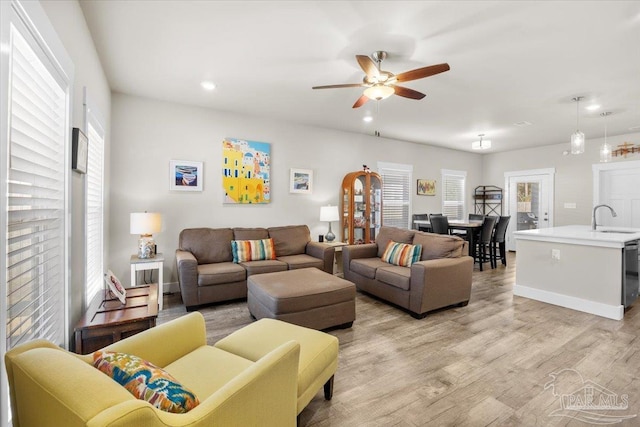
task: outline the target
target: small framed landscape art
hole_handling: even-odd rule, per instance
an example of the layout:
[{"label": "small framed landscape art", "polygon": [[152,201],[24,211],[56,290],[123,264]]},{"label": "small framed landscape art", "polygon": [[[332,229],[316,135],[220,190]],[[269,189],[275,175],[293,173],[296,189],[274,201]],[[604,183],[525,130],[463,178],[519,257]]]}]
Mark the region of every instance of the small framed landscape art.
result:
[{"label": "small framed landscape art", "polygon": [[108,272],[104,276],[105,283],[107,284],[110,291],[115,297],[119,299],[122,304],[126,304],[126,291],[119,280],[110,269]]},{"label": "small framed landscape art", "polygon": [[313,171],[306,169],[296,169],[292,168],[290,172],[290,193],[312,194],[313,175]]},{"label": "small framed landscape art", "polygon": [[436,180],[417,179],[417,195],[435,196],[436,192]]},{"label": "small framed landscape art", "polygon": [[170,190],[185,191],[202,191],[203,187],[203,163],[201,162],[178,160],[171,160],[169,168]]}]

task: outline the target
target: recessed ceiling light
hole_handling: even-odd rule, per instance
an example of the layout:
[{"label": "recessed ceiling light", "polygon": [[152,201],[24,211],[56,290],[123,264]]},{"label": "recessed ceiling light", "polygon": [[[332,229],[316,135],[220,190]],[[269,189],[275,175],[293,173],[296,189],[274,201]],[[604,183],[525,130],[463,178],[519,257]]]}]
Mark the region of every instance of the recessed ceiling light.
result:
[{"label": "recessed ceiling light", "polygon": [[211,91],[215,89],[216,87],[216,86],[213,82],[209,81],[202,81],[201,83],[201,87],[206,90]]},{"label": "recessed ceiling light", "polygon": [[364,118],[363,116],[363,121],[368,123],[373,121],[373,117],[371,116],[365,116]]},{"label": "recessed ceiling light", "polygon": [[585,108],[590,111],[594,111],[600,109],[601,107],[601,106],[597,104],[593,104],[586,107]]}]

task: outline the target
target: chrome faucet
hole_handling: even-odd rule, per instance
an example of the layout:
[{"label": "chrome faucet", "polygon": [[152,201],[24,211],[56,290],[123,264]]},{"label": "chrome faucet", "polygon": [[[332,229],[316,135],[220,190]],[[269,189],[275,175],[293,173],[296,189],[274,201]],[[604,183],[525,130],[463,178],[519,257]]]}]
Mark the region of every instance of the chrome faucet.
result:
[{"label": "chrome faucet", "polygon": [[592,225],[592,230],[595,231],[597,227],[596,220],[596,213],[597,209],[601,207],[605,207],[609,209],[611,211],[612,217],[617,217],[617,215],[615,211],[611,206],[604,204],[598,204],[600,205],[596,205],[593,209],[592,222],[591,227]]}]

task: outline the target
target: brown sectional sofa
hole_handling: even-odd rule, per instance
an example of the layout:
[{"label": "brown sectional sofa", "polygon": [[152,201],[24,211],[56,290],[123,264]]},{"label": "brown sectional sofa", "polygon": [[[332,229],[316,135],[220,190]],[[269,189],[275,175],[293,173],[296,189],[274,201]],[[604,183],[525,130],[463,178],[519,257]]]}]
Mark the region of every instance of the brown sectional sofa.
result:
[{"label": "brown sectional sofa", "polygon": [[[250,275],[310,267],[315,267],[332,274],[334,259],[334,248],[320,243],[312,242],[309,229],[306,225],[295,225],[269,228],[196,228],[183,230],[179,236],[179,248],[175,251],[179,282],[182,298],[187,310],[192,310],[201,305],[247,297],[247,279]],[[262,260],[233,263],[231,240],[258,240],[273,238],[276,260]]]},{"label": "brown sectional sofa", "polygon": [[[344,278],[356,284],[357,289],[373,295],[407,310],[416,318],[424,318],[429,311],[453,305],[465,306],[469,301],[472,281],[473,258],[468,255],[468,242],[458,237],[390,227],[381,227],[376,243],[347,246],[342,248]],[[381,258],[389,241],[422,245],[422,252],[420,260],[409,267],[396,266],[383,261]]]}]

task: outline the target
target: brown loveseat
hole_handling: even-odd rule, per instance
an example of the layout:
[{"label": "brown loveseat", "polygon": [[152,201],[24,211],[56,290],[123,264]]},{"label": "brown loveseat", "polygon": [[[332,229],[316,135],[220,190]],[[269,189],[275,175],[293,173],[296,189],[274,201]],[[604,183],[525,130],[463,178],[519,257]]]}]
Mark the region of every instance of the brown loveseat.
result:
[{"label": "brown loveseat", "polygon": [[[309,228],[305,225],[264,228],[204,228],[184,229],[179,236],[179,247],[176,253],[176,258],[181,296],[188,311],[201,305],[247,297],[247,276],[264,273],[311,267],[315,267],[329,273],[333,273],[334,248],[329,246],[311,241]],[[276,260],[261,260],[233,263],[232,240],[259,240],[273,238]]]},{"label": "brown loveseat", "polygon": [[[468,243],[459,237],[429,233],[392,227],[381,227],[376,243],[347,246],[342,249],[344,278],[356,284],[358,289],[408,310],[414,318],[422,318],[430,311],[447,306],[456,305],[465,306],[469,301],[472,281],[473,259],[468,254]],[[408,267],[397,266],[386,262],[381,259],[389,241],[418,245],[422,245],[421,259]]]}]

